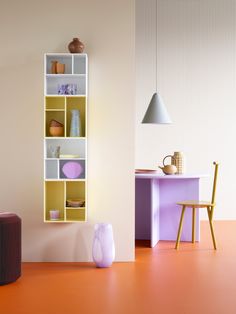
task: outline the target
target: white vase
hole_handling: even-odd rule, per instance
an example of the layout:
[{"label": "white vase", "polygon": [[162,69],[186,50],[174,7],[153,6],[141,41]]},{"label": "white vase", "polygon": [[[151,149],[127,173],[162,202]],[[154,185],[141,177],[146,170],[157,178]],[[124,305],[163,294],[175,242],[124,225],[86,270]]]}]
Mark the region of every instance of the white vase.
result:
[{"label": "white vase", "polygon": [[114,261],[115,255],[115,250],[112,225],[110,224],[100,223],[95,225],[95,229],[92,254],[94,262],[95,262],[96,266],[102,268],[111,266],[113,261]]},{"label": "white vase", "polygon": [[76,109],[72,109],[74,110],[71,110],[71,116],[70,133],[70,137],[80,137],[81,135],[81,126],[80,111]]}]

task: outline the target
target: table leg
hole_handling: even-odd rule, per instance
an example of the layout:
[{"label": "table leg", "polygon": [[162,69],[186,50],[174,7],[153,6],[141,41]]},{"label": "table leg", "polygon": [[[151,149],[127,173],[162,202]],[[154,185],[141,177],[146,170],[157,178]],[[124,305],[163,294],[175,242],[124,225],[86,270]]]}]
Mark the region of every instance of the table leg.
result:
[{"label": "table leg", "polygon": [[194,206],[192,209],[192,243],[196,242],[195,241],[195,221],[196,213],[196,209]]},{"label": "table leg", "polygon": [[153,247],[156,245],[159,240],[159,181],[155,179],[152,179],[151,182],[151,237],[150,246]]}]

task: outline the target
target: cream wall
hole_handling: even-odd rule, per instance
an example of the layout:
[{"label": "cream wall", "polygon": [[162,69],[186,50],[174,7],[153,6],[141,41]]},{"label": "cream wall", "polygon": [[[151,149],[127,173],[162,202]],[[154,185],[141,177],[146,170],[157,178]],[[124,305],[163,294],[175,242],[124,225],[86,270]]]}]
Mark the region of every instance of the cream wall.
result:
[{"label": "cream wall", "polygon": [[[135,100],[134,81],[134,0],[109,1],[75,0],[60,1],[52,0],[32,1],[28,0],[16,1],[11,0],[1,3],[0,15],[1,25],[0,31],[1,37],[0,63],[1,109],[0,121],[1,139],[1,159],[0,168],[1,178],[0,189],[1,209],[14,211],[22,217],[23,225],[23,261],[91,261],[91,252],[93,232],[93,223],[98,222],[109,222],[113,225],[116,250],[116,261],[130,261],[134,259],[134,107]],[[89,121],[88,132],[89,136],[88,151],[89,156],[88,173],[88,197],[89,201],[88,224],[43,224],[43,53],[48,52],[67,52],[67,44],[78,35],[86,46],[85,52],[89,54]]]},{"label": "cream wall", "polygon": [[[211,162],[216,159],[220,162],[218,192],[217,196],[218,200],[215,215],[216,219],[236,219],[236,208],[233,206],[236,188],[234,162],[236,158],[236,147],[235,143],[236,125],[235,121],[236,113],[236,3],[232,0],[157,0],[157,33],[156,30],[156,0],[136,0],[136,39],[137,43],[136,56],[136,101],[137,105],[136,116],[136,168],[155,168],[161,163],[164,156],[179,150],[185,153],[187,161],[187,172],[210,173],[212,169]],[[157,70],[157,88],[164,100],[173,121],[173,125],[141,125],[141,121],[151,97],[155,89],[155,66]],[[211,178],[201,180],[202,197],[207,198],[211,191]],[[157,65],[155,61],[155,41],[157,37]]]}]

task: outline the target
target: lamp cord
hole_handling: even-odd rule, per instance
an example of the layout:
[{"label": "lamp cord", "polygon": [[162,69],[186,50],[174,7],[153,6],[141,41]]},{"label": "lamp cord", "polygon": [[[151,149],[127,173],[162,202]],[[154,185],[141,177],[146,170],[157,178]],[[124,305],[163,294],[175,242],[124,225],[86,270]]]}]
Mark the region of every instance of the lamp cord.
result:
[{"label": "lamp cord", "polygon": [[155,46],[156,50],[155,59],[155,70],[156,84],[155,89],[157,93],[157,13],[158,3],[157,5],[158,0],[156,0],[156,20],[155,27],[156,25],[155,36]]}]

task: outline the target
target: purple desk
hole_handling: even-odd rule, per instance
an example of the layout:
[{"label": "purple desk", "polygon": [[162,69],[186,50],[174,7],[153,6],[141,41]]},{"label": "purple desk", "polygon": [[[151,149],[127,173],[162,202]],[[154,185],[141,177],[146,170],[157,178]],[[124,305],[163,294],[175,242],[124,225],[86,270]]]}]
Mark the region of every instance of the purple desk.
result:
[{"label": "purple desk", "polygon": [[[205,177],[208,175],[165,175],[153,173],[141,173],[136,174],[135,195],[135,239],[150,239],[150,246],[154,247],[159,240],[176,240],[181,211],[181,206],[176,205],[177,201],[190,200],[199,200],[199,182],[201,177]],[[183,225],[181,241],[191,241],[192,233],[192,210],[186,208]],[[196,208],[196,241],[200,241],[200,227],[199,212]]]}]

